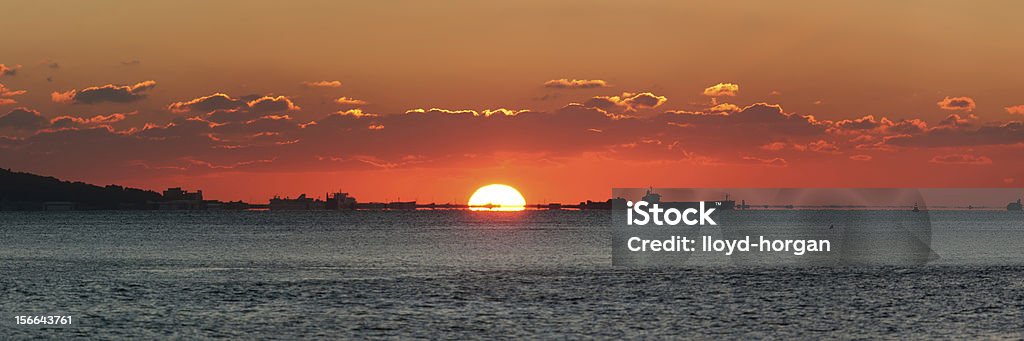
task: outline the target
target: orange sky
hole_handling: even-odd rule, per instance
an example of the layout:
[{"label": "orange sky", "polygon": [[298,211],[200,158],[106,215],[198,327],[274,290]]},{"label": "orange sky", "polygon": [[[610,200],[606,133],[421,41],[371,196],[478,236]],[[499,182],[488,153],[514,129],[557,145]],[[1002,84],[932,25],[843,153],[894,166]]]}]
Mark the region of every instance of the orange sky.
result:
[{"label": "orange sky", "polygon": [[672,1],[432,1],[355,2],[313,1],[290,4],[273,1],[221,2],[60,2],[16,1],[5,3],[0,29],[0,167],[101,184],[115,183],[157,189],[170,186],[201,188],[211,198],[263,202],[271,195],[293,196],[342,189],[363,200],[465,201],[475,187],[497,181],[518,187],[530,202],[607,198],[612,187],[913,186],[1019,187],[1024,178],[1024,100],[1023,29],[1017,18],[1024,8],[1019,2],[872,1],[843,3],[738,1],[693,3]]}]

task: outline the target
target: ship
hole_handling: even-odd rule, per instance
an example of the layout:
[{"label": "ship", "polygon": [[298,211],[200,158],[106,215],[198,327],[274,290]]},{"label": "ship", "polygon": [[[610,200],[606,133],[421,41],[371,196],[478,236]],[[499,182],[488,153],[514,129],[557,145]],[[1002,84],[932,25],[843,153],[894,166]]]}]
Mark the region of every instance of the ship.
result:
[{"label": "ship", "polygon": [[417,201],[392,201],[387,204],[386,208],[390,210],[415,210],[417,207]]},{"label": "ship", "polygon": [[584,202],[580,202],[577,206],[578,209],[583,210],[610,210],[614,208],[625,208],[627,200],[623,198],[618,197],[613,199],[609,199],[605,201],[596,201],[588,200]]},{"label": "ship", "polygon": [[1007,205],[1007,210],[1010,211],[1022,211],[1022,203],[1021,199],[1019,199],[1015,202],[1016,203],[1012,202]]},{"label": "ship", "polygon": [[333,193],[325,193],[326,200],[322,200],[309,197],[305,194],[302,194],[298,197],[294,199],[290,198],[282,198],[278,196],[274,196],[269,202],[267,206],[271,211],[315,210],[332,210],[355,209],[357,206],[356,199],[345,192],[337,192]]},{"label": "ship", "polygon": [[[685,208],[696,208],[700,206],[701,201],[661,201],[662,196],[654,191],[653,188],[649,188],[646,193],[642,198],[642,200],[652,204],[656,203],[664,207]],[[736,204],[735,200],[730,200],[728,194],[725,194],[725,200],[714,200],[704,201],[706,206],[723,210],[732,210],[736,208]]]},{"label": "ship", "polygon": [[288,198],[281,198],[276,196],[269,200],[269,209],[273,211],[296,210],[320,210],[325,209],[323,202],[306,196],[306,194],[301,194],[300,196],[294,199]]},{"label": "ship", "polygon": [[[418,208],[417,201],[393,201],[391,202],[379,202],[357,203],[354,207],[360,210],[414,210]],[[427,207],[430,208],[435,208],[441,205],[435,205],[435,207]]]}]

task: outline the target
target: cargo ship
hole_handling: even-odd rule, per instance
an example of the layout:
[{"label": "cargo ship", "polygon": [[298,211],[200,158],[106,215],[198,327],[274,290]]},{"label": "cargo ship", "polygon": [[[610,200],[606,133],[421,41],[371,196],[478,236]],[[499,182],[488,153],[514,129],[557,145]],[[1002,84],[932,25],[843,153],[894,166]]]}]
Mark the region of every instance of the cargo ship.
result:
[{"label": "cargo ship", "polygon": [[[642,198],[642,200],[652,204],[656,203],[663,207],[686,208],[696,208],[700,206],[700,201],[662,201],[660,194],[654,192],[653,188],[649,188],[646,193]],[[710,200],[704,201],[706,205],[719,209],[726,210],[732,210],[736,208],[736,204],[735,200],[730,200],[728,194],[725,194],[725,200]]]}]

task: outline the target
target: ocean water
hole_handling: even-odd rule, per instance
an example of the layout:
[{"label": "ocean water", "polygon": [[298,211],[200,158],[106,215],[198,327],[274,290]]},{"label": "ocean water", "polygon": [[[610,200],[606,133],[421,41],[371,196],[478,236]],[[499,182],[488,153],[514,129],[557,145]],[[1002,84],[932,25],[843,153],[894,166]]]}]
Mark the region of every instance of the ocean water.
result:
[{"label": "ocean water", "polygon": [[[0,338],[196,339],[219,338],[242,339],[484,338],[488,339],[583,338],[844,338],[973,338],[1024,339],[1024,217],[1020,212],[930,212],[932,247],[939,257],[924,266],[755,266],[733,265],[656,268],[612,267],[610,211],[572,211],[472,212],[464,211],[351,212],[0,212],[0,319]],[[75,320],[71,327],[14,326],[13,315],[70,314]]]}]

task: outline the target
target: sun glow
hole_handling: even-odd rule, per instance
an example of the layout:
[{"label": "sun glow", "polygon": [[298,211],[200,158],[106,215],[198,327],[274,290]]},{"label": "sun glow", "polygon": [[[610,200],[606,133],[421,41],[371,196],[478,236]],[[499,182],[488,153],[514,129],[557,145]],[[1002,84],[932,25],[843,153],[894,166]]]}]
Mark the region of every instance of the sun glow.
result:
[{"label": "sun glow", "polygon": [[501,184],[490,184],[477,189],[470,198],[468,204],[471,210],[484,211],[520,211],[525,209],[526,202],[524,197],[513,187]]}]

